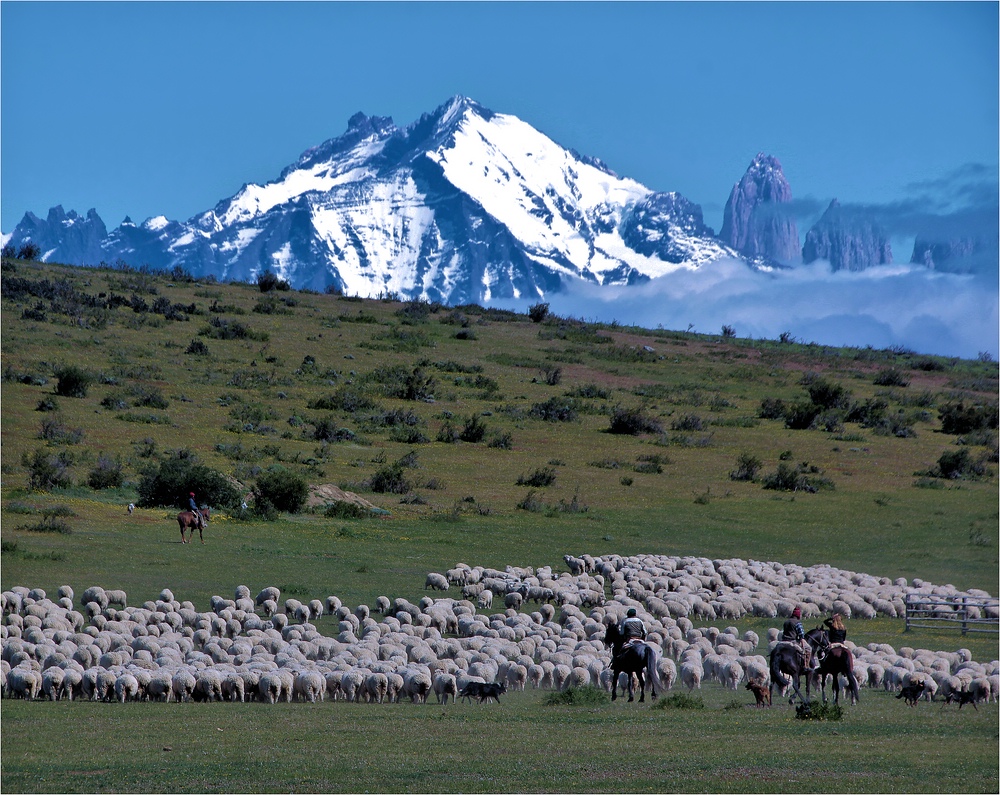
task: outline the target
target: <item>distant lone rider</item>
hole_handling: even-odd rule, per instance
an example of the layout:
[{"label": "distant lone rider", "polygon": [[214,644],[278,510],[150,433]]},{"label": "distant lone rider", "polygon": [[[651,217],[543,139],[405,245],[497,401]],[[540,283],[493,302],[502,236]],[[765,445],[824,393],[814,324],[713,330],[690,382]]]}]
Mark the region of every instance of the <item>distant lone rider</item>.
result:
[{"label": "distant lone rider", "polygon": [[194,515],[199,529],[204,529],[204,524],[202,515],[197,505],[194,492],[189,492],[189,509]]},{"label": "distant lone rider", "polygon": [[799,647],[802,654],[804,667],[813,671],[815,667],[812,657],[811,647],[805,637],[804,627],[801,622],[801,608],[795,607],[790,618],[785,621],[783,627],[781,640],[792,643]]}]

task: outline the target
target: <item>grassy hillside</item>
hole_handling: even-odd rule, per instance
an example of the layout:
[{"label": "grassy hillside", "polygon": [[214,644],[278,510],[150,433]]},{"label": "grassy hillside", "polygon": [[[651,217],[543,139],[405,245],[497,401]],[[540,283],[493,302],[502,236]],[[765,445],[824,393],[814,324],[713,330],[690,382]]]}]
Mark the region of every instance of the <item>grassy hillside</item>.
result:
[{"label": "grassy hillside", "polygon": [[[561,567],[563,554],[676,554],[817,564],[998,592],[996,364],[890,351],[713,336],[524,315],[472,306],[454,308],[190,281],[158,275],[18,262],[4,264],[2,303],[2,561],[0,586],[126,589],[131,605],[156,597],[164,586],[204,610],[211,595],[276,584],[284,595],[371,604],[377,595],[421,597],[426,573],[456,565]],[[635,771],[629,787],[641,791],[775,791],[794,769],[795,791],[995,791],[997,710],[906,709],[888,693],[868,692],[842,723],[796,722],[788,705],[764,713],[732,706],[753,698],[706,685],[704,711],[654,710],[647,705],[546,706],[541,691],[510,694],[500,707],[324,704],[269,707],[253,704],[4,704],[3,776],[8,791],[591,791],[620,788],[619,767]],[[275,467],[308,481],[353,490],[382,510],[364,518],[326,514],[324,506],[263,520],[235,506],[214,505],[204,544],[180,545],[175,505],[150,505],[128,515],[143,473],[171,461],[193,461],[223,474],[244,496]],[[997,658],[996,638],[927,629],[904,634],[902,620],[851,621],[851,640],[936,649],[969,648],[977,661]],[[763,633],[774,621],[748,617],[737,625]],[[279,709],[289,743],[279,741],[272,709]],[[57,489],[28,488],[45,477],[63,482]],[[80,370],[87,389],[66,396]],[[323,617],[318,629],[336,635],[334,619]],[[908,738],[885,754],[887,735]],[[91,748],[103,741],[107,752],[95,760]]]},{"label": "grassy hillside", "polygon": [[[246,553],[230,561],[255,582],[254,536],[288,535],[288,547],[322,538],[369,570],[396,544],[418,550],[417,571],[444,568],[465,557],[485,565],[545,563],[567,552],[656,552],[832,564],[861,571],[997,590],[996,431],[943,434],[938,413],[947,405],[996,405],[997,364],[895,352],[725,338],[528,316],[470,306],[457,309],[284,291],[263,294],[256,285],[201,283],[119,271],[18,264],[5,266],[3,302],[3,539],[17,549],[4,555],[3,587],[114,576],[101,534],[127,544],[130,536],[170,558],[178,534],[169,509],[142,510],[129,520],[123,510],[143,469],[181,449],[250,490],[260,472],[277,464],[309,480],[364,492],[372,476],[404,458],[399,493],[364,493],[391,518],[359,522],[303,513],[272,523],[246,523],[219,515],[209,531],[210,548],[196,555]],[[818,430],[790,430],[785,419],[762,419],[762,403],[810,404],[810,385],[839,390],[842,408],[821,411]],[[27,492],[29,457],[61,455],[74,488],[49,494]],[[986,475],[974,479],[927,478],[943,454],[964,452],[985,464]],[[85,487],[101,456],[121,463],[126,487],[108,492]],[[56,372],[71,364],[93,376],[85,397],[60,397]],[[761,481],[782,466],[819,487],[814,493],[765,489]],[[55,501],[76,514],[63,520],[71,535],[18,530],[43,523],[38,513]],[[609,433],[612,413],[633,408],[650,426],[637,435]],[[842,418],[873,400],[883,400],[882,425],[870,428]],[[118,574],[125,589],[159,590],[161,577],[132,569]],[[442,443],[443,433],[461,434],[471,419],[486,427],[481,442]],[[755,482],[731,479],[742,455],[760,463]],[[192,599],[229,587],[228,583],[203,582]]]}]

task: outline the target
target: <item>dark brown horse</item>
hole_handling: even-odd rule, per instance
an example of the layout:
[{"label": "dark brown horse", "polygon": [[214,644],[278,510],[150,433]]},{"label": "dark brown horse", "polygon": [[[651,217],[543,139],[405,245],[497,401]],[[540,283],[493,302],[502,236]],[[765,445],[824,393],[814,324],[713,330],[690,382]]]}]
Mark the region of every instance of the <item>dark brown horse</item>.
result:
[{"label": "dark brown horse", "polygon": [[[777,687],[783,690],[790,685],[793,690],[793,694],[789,699],[789,703],[794,704],[795,695],[805,704],[809,704],[810,686],[810,680],[809,671],[804,667],[802,653],[797,643],[782,641],[775,645],[770,654],[769,663],[770,676],[771,680],[770,691],[773,697],[773,690]],[[805,674],[806,688],[806,694],[804,698],[799,689],[800,677]]]},{"label": "dark brown horse", "polygon": [[189,510],[180,512],[177,517],[181,535],[182,543],[189,543],[185,536],[185,531],[190,529],[190,541],[193,541],[193,537],[194,529],[198,528],[200,541],[204,544],[203,533],[203,526],[209,522],[210,514],[210,509],[206,507],[198,510],[201,517],[201,522],[195,513]]},{"label": "dark brown horse", "polygon": [[604,644],[611,649],[612,701],[616,700],[619,674],[625,671],[628,675],[628,701],[634,701],[633,672],[637,675],[640,688],[640,703],[644,701],[646,680],[648,679],[652,698],[658,697],[656,692],[658,651],[652,644],[643,642],[626,646],[626,639],[620,633],[617,623],[613,623],[607,626]]},{"label": "dark brown horse", "polygon": [[830,645],[828,633],[824,629],[816,628],[808,632],[806,636],[819,662],[819,669],[815,672],[822,695],[822,702],[826,702],[825,686],[827,677],[832,677],[834,698],[834,703],[839,705],[840,685],[840,675],[845,677],[852,705],[857,705],[859,698],[859,689],[853,666],[853,655],[848,648],[840,644]]}]

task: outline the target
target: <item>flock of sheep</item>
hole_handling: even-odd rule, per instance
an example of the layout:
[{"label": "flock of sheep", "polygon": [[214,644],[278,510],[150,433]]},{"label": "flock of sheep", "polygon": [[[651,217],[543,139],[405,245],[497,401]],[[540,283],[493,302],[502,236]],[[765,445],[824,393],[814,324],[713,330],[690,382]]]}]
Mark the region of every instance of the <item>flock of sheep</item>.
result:
[{"label": "flock of sheep", "polygon": [[[233,600],[214,595],[204,613],[164,588],[157,600],[129,607],[126,593],[92,586],[77,598],[69,586],[60,587],[54,601],[43,590],[15,587],[0,594],[2,611],[0,669],[3,697],[120,701],[320,701],[327,699],[381,703],[406,699],[423,704],[432,694],[441,705],[452,701],[472,683],[501,683],[509,690],[593,685],[611,690],[610,655],[603,642],[605,628],[635,606],[659,651],[657,692],[680,686],[695,689],[712,680],[734,690],[745,682],[768,682],[767,650],[778,640],[775,627],[763,642],[754,632],[699,624],[757,616],[780,619],[799,606],[805,620],[837,612],[849,618],[903,615],[906,594],[990,597],[985,592],[875,577],[824,566],[803,567],[770,562],[655,555],[564,556],[566,571],[507,566],[504,571],[460,564],[444,573],[428,573],[424,588],[437,593],[414,602],[380,595],[372,606],[347,607],[335,596],[305,602],[282,596],[276,587],[263,588],[254,599],[246,586],[237,586]],[[864,648],[849,642],[859,684],[893,690],[922,682],[926,698],[963,692],[981,701],[1000,698],[1000,662],[977,663],[966,649],[948,652],[870,644]],[[315,623],[325,615],[337,622],[335,636],[321,634]]]}]

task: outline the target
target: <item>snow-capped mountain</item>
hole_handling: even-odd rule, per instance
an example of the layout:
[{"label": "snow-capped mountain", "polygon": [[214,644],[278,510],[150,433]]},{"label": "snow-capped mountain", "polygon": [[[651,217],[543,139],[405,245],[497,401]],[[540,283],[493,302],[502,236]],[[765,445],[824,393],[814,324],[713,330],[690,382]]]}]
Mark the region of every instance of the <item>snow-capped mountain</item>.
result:
[{"label": "snow-capped mountain", "polygon": [[[296,287],[321,290],[331,284],[347,293],[366,296],[387,292],[451,303],[507,297],[536,298],[558,290],[566,279],[581,279],[600,284],[627,284],[658,277],[680,268],[700,268],[720,258],[742,258],[704,226],[700,207],[676,193],[655,192],[633,180],[620,177],[599,161],[566,149],[514,116],[495,113],[460,95],[406,127],[397,128],[390,118],[355,114],[345,133],[305,152],[272,183],[244,185],[234,196],[182,223],[157,216],[137,225],[128,219],[108,234],[94,210],[85,219],[57,208],[44,222],[29,212],[15,230],[12,241],[31,237],[50,260],[85,265],[119,260],[163,269],[180,266],[197,276],[250,280],[271,269]],[[767,267],[765,260],[748,261],[753,267]]]}]

